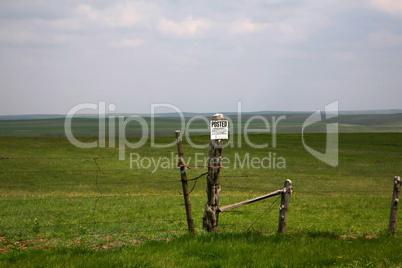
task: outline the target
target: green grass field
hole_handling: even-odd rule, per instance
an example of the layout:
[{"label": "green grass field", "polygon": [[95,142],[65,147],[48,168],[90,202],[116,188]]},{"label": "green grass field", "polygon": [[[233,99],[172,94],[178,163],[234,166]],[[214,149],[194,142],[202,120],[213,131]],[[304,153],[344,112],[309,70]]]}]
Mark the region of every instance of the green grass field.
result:
[{"label": "green grass field", "polygon": [[[334,168],[314,158],[303,148],[300,134],[278,134],[276,148],[272,148],[272,136],[265,134],[252,134],[249,139],[256,144],[269,143],[269,148],[253,149],[242,139],[240,148],[234,134],[235,146],[223,148],[223,156],[227,158],[221,173],[221,206],[227,205],[280,189],[286,179],[292,179],[294,191],[290,203],[288,218],[287,235],[276,235],[279,201],[275,197],[220,214],[220,234],[207,234],[202,231],[202,219],[206,198],[206,178],[199,179],[191,195],[191,199],[197,236],[188,235],[179,172],[176,166],[176,145],[160,149],[152,149],[149,142],[139,149],[126,149],[126,160],[118,161],[118,148],[104,148],[82,149],[75,147],[65,138],[0,137],[0,266],[21,267],[106,267],[151,267],[155,266],[210,267],[238,266],[242,267],[295,266],[376,266],[402,266],[400,230],[394,238],[387,233],[394,176],[401,175],[402,153],[402,133],[342,133],[339,137],[339,166]],[[184,153],[188,165],[196,165],[195,158],[207,158],[207,148],[197,149],[189,145],[184,138]],[[326,134],[307,134],[306,141],[311,148],[324,152]],[[269,157],[262,168],[246,164],[254,158]],[[197,144],[208,144],[209,136],[192,136],[192,141]],[[171,136],[155,138],[158,144],[167,144],[175,139]],[[199,167],[199,171],[188,170],[187,175],[191,179],[207,171]],[[154,165],[160,158],[166,163],[163,167]],[[79,140],[88,142],[97,140],[88,136]],[[135,158],[130,169],[130,153],[134,153]]]},{"label": "green grass field", "polygon": [[[356,114],[340,115],[335,119],[339,124],[339,131],[343,133],[370,132],[402,132],[402,113],[394,114]],[[20,120],[0,120],[0,137],[65,137],[64,125],[65,118],[51,118],[52,119]],[[303,124],[310,114],[305,113],[301,114],[257,114],[266,119],[270,126],[272,132],[274,119],[277,123],[276,129],[277,133],[301,133]],[[181,126],[181,119],[178,117],[155,117],[153,123],[151,117],[142,117],[148,126],[155,125],[155,130],[154,134],[158,136],[168,136]],[[83,118],[77,117],[72,120],[72,129],[75,136],[82,137],[93,137],[98,135],[98,130],[99,120],[95,118]],[[255,115],[251,114],[242,114],[239,121],[239,115],[232,115],[225,118],[230,120],[231,133],[238,133],[238,126],[241,125],[243,130],[246,122]],[[140,125],[134,122],[127,124],[126,135],[133,137],[142,135],[142,129]],[[326,133],[325,122],[313,124],[304,131],[307,133]],[[208,134],[208,126],[204,120],[195,118],[190,124],[192,129],[204,129]],[[249,129],[266,128],[261,119],[249,120]],[[108,134],[109,128],[109,120],[106,119],[106,131]],[[187,117],[184,119],[187,125],[192,118]],[[114,118],[115,123],[118,127],[118,118]]]}]

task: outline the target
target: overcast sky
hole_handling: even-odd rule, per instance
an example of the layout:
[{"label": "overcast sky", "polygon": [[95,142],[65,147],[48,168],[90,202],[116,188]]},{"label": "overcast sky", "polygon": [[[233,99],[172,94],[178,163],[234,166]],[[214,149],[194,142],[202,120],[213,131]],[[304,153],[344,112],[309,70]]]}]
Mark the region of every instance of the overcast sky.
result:
[{"label": "overcast sky", "polygon": [[81,103],[97,103],[101,101],[115,104],[117,113],[149,113],[151,103],[168,103],[188,112],[215,112],[236,111],[238,101],[242,102],[242,111],[281,110],[317,110],[338,99],[340,110],[383,109],[402,109],[402,0],[259,0],[239,1],[235,0],[173,1],[75,1],[0,0],[0,115],[51,113],[65,114],[74,106]]}]

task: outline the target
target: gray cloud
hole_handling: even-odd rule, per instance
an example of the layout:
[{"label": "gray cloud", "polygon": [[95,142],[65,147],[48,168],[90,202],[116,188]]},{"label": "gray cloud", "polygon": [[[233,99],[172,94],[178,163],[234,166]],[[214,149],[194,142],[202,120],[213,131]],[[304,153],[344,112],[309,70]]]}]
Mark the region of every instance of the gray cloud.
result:
[{"label": "gray cloud", "polygon": [[151,103],[168,102],[186,111],[207,112],[236,110],[237,101],[243,101],[243,110],[315,110],[337,99],[341,109],[368,109],[399,108],[401,76],[402,34],[400,7],[387,0],[359,1],[316,1],[310,0],[279,1],[186,1],[45,1],[21,0],[0,2],[0,87],[2,92],[0,114],[47,113],[65,113],[78,103],[103,101],[116,104],[116,112],[149,112]]}]

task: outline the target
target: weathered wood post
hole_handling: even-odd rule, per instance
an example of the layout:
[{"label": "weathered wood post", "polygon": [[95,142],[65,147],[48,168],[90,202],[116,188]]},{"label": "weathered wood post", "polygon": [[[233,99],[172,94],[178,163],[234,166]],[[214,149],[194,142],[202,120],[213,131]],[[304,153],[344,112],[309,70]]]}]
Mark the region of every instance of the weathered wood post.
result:
[{"label": "weathered wood post", "polygon": [[[203,229],[209,232],[218,232],[218,221],[219,215],[220,197],[220,193],[221,189],[219,180],[221,163],[222,163],[222,155],[223,141],[220,139],[211,139],[209,150],[208,174],[207,177],[207,194],[208,198],[207,203],[205,207],[203,219]],[[224,116],[221,114],[215,114],[212,119],[215,120],[223,120]]]},{"label": "weathered wood post", "polygon": [[291,180],[286,180],[284,184],[283,192],[281,194],[281,203],[279,211],[279,219],[278,232],[281,233],[286,233],[287,218],[287,214],[289,205],[290,198],[292,193],[292,189],[293,189]]},{"label": "weathered wood post", "polygon": [[184,159],[184,155],[183,151],[181,134],[180,130],[177,130],[176,132],[175,130],[177,145],[179,162],[178,163],[181,173],[181,179],[184,198],[186,213],[188,225],[188,229],[190,233],[194,233],[195,232],[193,219],[191,205],[189,194],[187,178],[186,173],[186,167]]},{"label": "weathered wood post", "polygon": [[398,208],[399,198],[401,186],[401,180],[399,176],[395,176],[394,179],[394,185],[392,201],[391,208],[390,218],[389,227],[389,231],[393,234],[395,234],[396,230],[397,216],[397,212]]}]

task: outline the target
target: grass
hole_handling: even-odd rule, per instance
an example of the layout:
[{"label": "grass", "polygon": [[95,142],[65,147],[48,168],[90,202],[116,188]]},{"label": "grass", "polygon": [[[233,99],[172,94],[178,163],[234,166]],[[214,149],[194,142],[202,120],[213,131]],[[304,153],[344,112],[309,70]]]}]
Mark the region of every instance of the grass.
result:
[{"label": "grass", "polygon": [[[52,119],[20,120],[0,120],[0,137],[64,137],[65,133],[64,126],[65,118],[54,118]],[[402,113],[397,114],[379,114],[357,115],[340,115],[336,119],[339,124],[339,131],[345,133],[368,132],[402,132]],[[306,120],[309,114],[261,114],[269,123],[270,130],[273,131],[274,121],[278,122],[277,125],[277,133],[301,133],[303,124]],[[155,117],[153,124],[150,117],[142,117],[148,126],[155,125],[155,135],[160,136],[168,136],[181,126],[181,118],[177,117]],[[93,137],[98,135],[99,129],[99,120],[94,118],[82,118],[76,117],[72,119],[72,130],[74,134],[79,137]],[[240,122],[237,114],[226,117],[230,120],[230,133],[237,133],[239,124],[244,128],[244,123],[249,122],[248,129],[267,129],[261,118],[248,121],[254,115],[248,114],[242,114]],[[193,129],[204,129],[198,134],[208,133],[208,126],[204,120],[200,119],[196,119],[189,124],[190,117],[186,117],[184,122]],[[126,135],[134,137],[142,135],[142,129],[139,123],[132,122],[126,125]],[[304,129],[305,132],[316,133],[326,133],[326,126],[325,122],[318,122]],[[106,118],[106,133],[109,133],[109,122]],[[115,121],[116,127],[119,124],[118,117]]]},{"label": "grass", "polygon": [[[275,197],[220,214],[220,235],[207,234],[202,231],[202,217],[206,199],[204,178],[199,180],[191,194],[191,199],[197,235],[193,237],[186,234],[185,212],[175,157],[176,146],[153,150],[149,143],[138,149],[127,149],[125,161],[118,161],[118,148],[102,148],[82,149],[74,147],[64,138],[48,138],[4,137],[0,139],[0,249],[0,266],[52,267],[57,266],[119,267],[188,266],[202,267],[237,266],[265,267],[270,266],[400,266],[401,236],[391,237],[387,232],[394,176],[401,173],[402,133],[344,133],[339,136],[339,167],[333,168],[314,158],[303,147],[300,134],[278,134],[276,147],[272,148],[272,135],[250,134],[250,141],[256,144],[269,143],[269,148],[253,149],[241,138],[241,147],[235,134],[222,153],[228,160],[222,172],[221,206],[227,205],[280,189],[287,178],[293,181],[294,192],[291,199],[286,236],[276,234],[278,215],[278,201],[256,223],[255,221],[273,202]],[[188,164],[196,165],[195,158],[207,158],[207,149],[193,148],[184,138],[184,153]],[[305,141],[310,147],[324,152],[325,134],[306,134]],[[247,159],[268,157],[271,152],[271,168],[258,168],[247,164]],[[137,153],[148,169],[134,164],[131,170],[129,153]],[[150,159],[156,160],[164,156],[170,164],[158,169]],[[193,136],[192,141],[197,144],[208,144],[208,136]],[[159,144],[171,143],[174,137],[158,137],[155,141]],[[205,171],[188,170],[188,177],[193,178]],[[277,162],[284,158],[286,168],[276,167]],[[87,143],[96,139],[89,137],[79,139]]]},{"label": "grass", "polygon": [[214,234],[198,233],[196,237],[185,235],[169,241],[151,241],[135,246],[124,246],[114,249],[102,248],[94,249],[86,247],[63,248],[55,248],[47,250],[30,249],[21,251],[16,250],[6,255],[0,256],[0,261],[10,267],[140,267],[273,267],[298,266],[382,267],[396,266],[401,262],[397,249],[400,245],[401,239],[387,236],[386,235],[376,238],[341,238],[324,235],[273,235],[269,236],[253,233],[246,233]]}]

